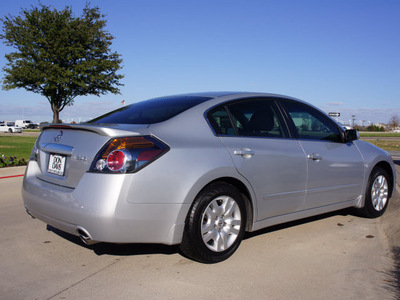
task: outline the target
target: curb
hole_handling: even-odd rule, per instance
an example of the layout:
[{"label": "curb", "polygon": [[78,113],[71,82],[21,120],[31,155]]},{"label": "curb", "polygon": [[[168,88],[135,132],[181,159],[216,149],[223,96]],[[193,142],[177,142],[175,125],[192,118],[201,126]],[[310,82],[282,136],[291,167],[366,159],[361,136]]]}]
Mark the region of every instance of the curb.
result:
[{"label": "curb", "polygon": [[0,168],[0,180],[3,179],[9,178],[20,177],[24,176],[25,172],[27,166],[17,166],[19,167],[14,167]]},{"label": "curb", "polygon": [[12,178],[25,176],[22,174],[20,175],[14,175],[8,176],[0,177],[0,179],[3,179]]}]

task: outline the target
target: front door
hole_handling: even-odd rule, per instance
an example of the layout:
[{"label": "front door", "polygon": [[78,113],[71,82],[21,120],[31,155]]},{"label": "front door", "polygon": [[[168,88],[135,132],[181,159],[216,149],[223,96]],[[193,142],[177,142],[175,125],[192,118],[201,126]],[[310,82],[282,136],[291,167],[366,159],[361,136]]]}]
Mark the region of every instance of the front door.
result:
[{"label": "front door", "polygon": [[362,185],[364,174],[364,165],[362,157],[354,142],[344,143],[338,126],[330,119],[320,112],[307,105],[300,103],[287,101],[285,106],[292,120],[300,142],[307,157],[308,173],[306,202],[304,209],[314,208],[354,200],[362,193]]}]

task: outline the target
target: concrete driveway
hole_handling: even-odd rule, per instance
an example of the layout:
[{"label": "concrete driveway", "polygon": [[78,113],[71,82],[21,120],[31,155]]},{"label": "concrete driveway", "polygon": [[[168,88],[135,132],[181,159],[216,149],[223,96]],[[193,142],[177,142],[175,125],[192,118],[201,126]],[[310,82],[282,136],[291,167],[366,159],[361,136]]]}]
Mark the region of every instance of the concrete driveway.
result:
[{"label": "concrete driveway", "polygon": [[399,193],[393,198],[388,213],[388,219],[364,219],[342,211],[270,228],[247,236],[235,254],[227,261],[212,265],[200,264],[187,259],[180,254],[178,248],[159,245],[122,245],[100,244],[89,247],[85,246],[76,238],[57,231],[36,220],[30,219],[24,211],[20,191],[23,177],[9,177],[23,174],[23,168],[0,170],[0,239],[0,299],[194,299],[396,299],[397,291],[396,265],[389,247],[390,242],[383,229],[390,226],[391,218],[395,218],[395,210],[399,201]]}]

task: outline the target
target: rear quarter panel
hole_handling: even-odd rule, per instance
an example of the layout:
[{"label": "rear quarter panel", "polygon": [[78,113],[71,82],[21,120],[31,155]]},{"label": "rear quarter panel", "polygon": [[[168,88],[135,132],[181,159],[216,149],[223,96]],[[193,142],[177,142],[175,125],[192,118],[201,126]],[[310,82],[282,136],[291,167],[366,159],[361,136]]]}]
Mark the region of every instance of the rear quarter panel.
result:
[{"label": "rear quarter panel", "polygon": [[[146,190],[151,196],[145,198],[166,203],[178,203],[191,204],[199,192],[209,183],[219,178],[228,177],[234,178],[244,183],[252,196],[254,196],[249,184],[237,171],[228,150],[222,143],[219,138],[212,133],[211,129],[203,116],[204,108],[198,110],[196,108],[175,117],[163,123],[150,125],[149,130],[153,135],[167,144],[170,148],[169,152],[148,166],[138,172],[136,180],[145,184],[154,183],[153,187]],[[163,193],[162,199],[152,198]]]}]

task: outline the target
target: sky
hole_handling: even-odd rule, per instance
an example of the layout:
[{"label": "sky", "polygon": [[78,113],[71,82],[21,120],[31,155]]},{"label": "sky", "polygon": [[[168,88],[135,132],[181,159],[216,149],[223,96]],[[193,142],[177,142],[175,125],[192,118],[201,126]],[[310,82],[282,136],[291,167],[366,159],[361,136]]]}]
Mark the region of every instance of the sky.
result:
[{"label": "sky", "polygon": [[[122,55],[123,62],[121,95],[88,96],[76,98],[73,106],[67,107],[59,114],[63,122],[84,121],[120,107],[123,100],[128,104],[160,96],[194,92],[217,91],[245,91],[283,94],[304,100],[327,112],[338,112],[342,115],[336,120],[349,124],[354,114],[357,124],[387,123],[392,115],[400,115],[400,1],[396,0],[182,0],[118,0],[110,1],[90,0],[91,7],[98,6],[101,12],[106,15],[107,25],[106,30],[114,36],[112,50]],[[40,95],[20,89],[7,91],[0,89],[0,120],[30,119],[35,122],[52,121],[52,112],[47,99]],[[40,5],[36,0],[2,1],[0,16],[18,15],[22,9]],[[86,0],[40,0],[43,5],[50,5],[60,10],[69,5],[77,17],[81,15]],[[6,63],[4,55],[15,50],[0,43],[0,67],[4,67]],[[1,69],[0,78],[4,79],[4,73]]]}]

